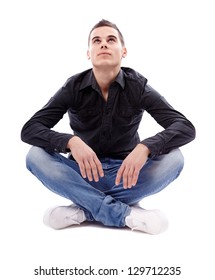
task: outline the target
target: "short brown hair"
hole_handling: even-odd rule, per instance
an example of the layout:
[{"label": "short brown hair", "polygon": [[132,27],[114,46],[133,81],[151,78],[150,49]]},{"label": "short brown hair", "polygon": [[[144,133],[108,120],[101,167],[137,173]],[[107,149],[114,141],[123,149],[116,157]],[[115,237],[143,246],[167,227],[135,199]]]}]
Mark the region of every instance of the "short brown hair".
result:
[{"label": "short brown hair", "polygon": [[103,19],[100,21],[95,25],[94,26],[91,30],[88,37],[88,46],[90,43],[90,36],[93,30],[100,27],[106,26],[111,27],[118,31],[120,40],[123,47],[124,47],[125,44],[124,39],[122,34],[116,25],[116,24],[113,23],[107,20]]}]

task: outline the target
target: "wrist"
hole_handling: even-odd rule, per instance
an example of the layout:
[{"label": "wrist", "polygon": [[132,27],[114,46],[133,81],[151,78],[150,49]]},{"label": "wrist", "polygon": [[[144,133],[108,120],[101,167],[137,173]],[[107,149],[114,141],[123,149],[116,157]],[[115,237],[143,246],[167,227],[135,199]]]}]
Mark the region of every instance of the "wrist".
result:
[{"label": "wrist", "polygon": [[67,144],[67,148],[71,150],[71,149],[73,145],[76,140],[76,138],[79,138],[76,136],[72,136],[69,140]]},{"label": "wrist", "polygon": [[137,145],[144,153],[145,154],[148,156],[150,155],[150,151],[149,148],[144,144],[140,143]]}]

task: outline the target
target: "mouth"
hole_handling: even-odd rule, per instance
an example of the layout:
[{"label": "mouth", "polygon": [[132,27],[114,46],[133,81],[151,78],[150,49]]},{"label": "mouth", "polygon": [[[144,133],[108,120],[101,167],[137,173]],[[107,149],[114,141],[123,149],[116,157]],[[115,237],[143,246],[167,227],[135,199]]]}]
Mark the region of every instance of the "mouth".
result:
[{"label": "mouth", "polygon": [[103,53],[99,53],[98,56],[105,55],[112,55],[110,53],[106,52],[101,52]]}]

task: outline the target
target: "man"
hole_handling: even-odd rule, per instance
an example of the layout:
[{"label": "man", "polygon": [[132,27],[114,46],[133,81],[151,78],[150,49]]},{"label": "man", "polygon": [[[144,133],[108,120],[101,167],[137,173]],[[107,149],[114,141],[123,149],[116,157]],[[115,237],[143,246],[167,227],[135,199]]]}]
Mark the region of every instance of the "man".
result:
[{"label": "man", "polygon": [[[183,115],[170,106],[162,96],[147,84],[147,79],[132,69],[121,66],[121,61],[127,54],[123,36],[116,25],[106,20],[102,20],[94,26],[89,35],[87,57],[92,61],[92,68],[69,78],[62,88],[53,96],[45,106],[34,115],[30,119],[24,126],[21,133],[21,139],[25,142],[33,145],[26,158],[27,168],[50,190],[70,200],[72,204],[68,206],[60,206],[47,210],[44,216],[44,223],[55,229],[60,229],[87,221],[96,221],[108,226],[125,227],[151,234],[157,234],[166,230],[168,223],[164,214],[158,210],[145,210],[136,205],[145,197],[156,193],[160,191],[177,178],[183,168],[183,156],[178,148],[195,139],[195,129],[191,122]],[[137,130],[145,109],[164,129],[155,135],[140,141]],[[59,133],[52,129],[68,111],[71,128],[74,134]],[[69,152],[69,157],[61,154]]]}]

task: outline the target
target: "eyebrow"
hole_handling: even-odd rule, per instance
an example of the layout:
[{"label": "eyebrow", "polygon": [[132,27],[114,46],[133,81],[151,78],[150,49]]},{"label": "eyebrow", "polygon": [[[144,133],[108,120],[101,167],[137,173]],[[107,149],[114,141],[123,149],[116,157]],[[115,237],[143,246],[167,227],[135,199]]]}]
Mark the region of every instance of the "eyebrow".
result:
[{"label": "eyebrow", "polygon": [[[114,35],[108,35],[107,38],[113,38],[117,40],[117,37]],[[102,37],[98,36],[96,36],[92,38],[92,41],[96,39],[100,39]]]}]

